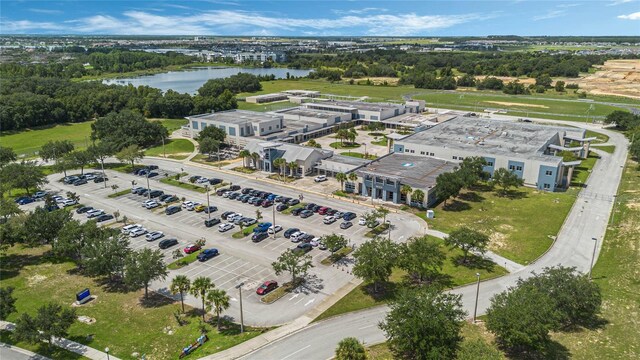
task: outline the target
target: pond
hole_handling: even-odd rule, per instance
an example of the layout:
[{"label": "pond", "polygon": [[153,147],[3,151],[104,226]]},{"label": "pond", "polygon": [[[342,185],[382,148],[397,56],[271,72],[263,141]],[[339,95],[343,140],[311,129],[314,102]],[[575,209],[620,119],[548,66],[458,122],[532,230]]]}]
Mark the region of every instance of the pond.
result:
[{"label": "pond", "polygon": [[130,78],[112,79],[107,79],[103,80],[103,84],[111,84],[126,85],[131,84],[135,86],[148,86],[161,89],[163,92],[170,89],[182,93],[194,94],[208,79],[225,78],[240,73],[248,73],[256,75],[275,75],[278,79],[286,78],[287,72],[292,76],[299,77],[308,75],[312,70],[305,70],[281,68],[252,68],[230,67],[198,67],[190,70],[169,72]]}]

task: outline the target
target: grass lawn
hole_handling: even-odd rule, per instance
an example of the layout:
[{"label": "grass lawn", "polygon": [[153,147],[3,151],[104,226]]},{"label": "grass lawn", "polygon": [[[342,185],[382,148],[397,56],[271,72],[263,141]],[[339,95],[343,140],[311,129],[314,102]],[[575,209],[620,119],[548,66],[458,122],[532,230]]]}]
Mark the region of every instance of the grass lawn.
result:
[{"label": "grass lawn", "polygon": [[591,172],[595,163],[600,157],[594,153],[590,153],[587,159],[583,159],[581,164],[575,168],[571,182],[571,186],[579,187],[583,186]]},{"label": "grass lawn", "polygon": [[[426,219],[424,210],[415,213],[426,220],[431,228],[448,233],[462,226],[468,226],[488,234],[491,240],[489,248],[499,254],[521,264],[527,264],[535,259],[548,249],[552,242],[552,236],[556,236],[563,222],[576,198],[576,191],[571,189],[566,192],[557,192],[549,193],[526,187],[519,187],[511,197],[501,196],[496,192],[482,187],[475,191],[464,191],[455,199],[449,199],[446,207],[442,202],[434,208],[435,214],[435,219]],[[544,216],[540,215],[543,210]]]},{"label": "grass lawn", "polygon": [[253,229],[257,226],[257,222],[256,224],[251,225],[239,231],[235,232],[232,236],[232,238],[236,239],[240,239],[245,237],[248,236],[253,233]]},{"label": "grass lawn", "polygon": [[88,358],[70,351],[54,346],[49,348],[45,343],[37,344],[33,344],[25,342],[19,342],[14,339],[11,331],[0,331],[0,342],[18,347],[47,357],[51,359],[62,360],[62,359],[67,360],[76,359],[83,360]]},{"label": "grass lawn", "polygon": [[190,264],[196,261],[197,260],[197,256],[200,254],[201,250],[200,250],[193,253],[187,255],[182,252],[185,256],[181,258],[174,261],[167,266],[167,268],[171,270],[175,270],[181,268]]},{"label": "grass lawn", "polygon": [[592,146],[591,149],[595,149],[604,151],[611,154],[615,151],[615,146],[613,145],[605,145],[603,146]]},{"label": "grass lawn", "polygon": [[295,177],[287,176],[289,175],[282,176],[279,174],[275,173],[268,176],[266,177],[273,180],[281,181],[285,183],[290,183],[295,181],[296,179]]},{"label": "grass lawn", "polygon": [[[340,153],[341,155],[353,157],[358,158],[364,158],[365,153],[346,151],[348,152],[342,152]],[[377,156],[371,154],[367,154],[367,159],[372,160],[373,160],[377,159]]]},{"label": "grass lawn", "polygon": [[199,154],[192,158],[191,161],[211,166],[220,167],[222,167],[230,164],[232,162],[228,161],[218,161],[212,159],[216,159],[216,157],[210,158],[213,160],[208,160],[210,159],[208,155],[200,154]]},{"label": "grass lawn", "polygon": [[[181,307],[179,303],[155,294],[148,301],[143,300],[143,290],[130,292],[113,289],[97,280],[80,275],[72,262],[42,257],[48,247],[30,248],[12,247],[0,260],[1,267],[0,276],[2,286],[13,286],[15,290],[17,312],[10,315],[7,321],[15,321],[21,313],[35,314],[37,308],[48,302],[54,301],[68,307],[75,299],[75,293],[85,288],[90,288],[96,299],[84,306],[77,308],[78,315],[83,315],[96,319],[95,323],[91,325],[77,322],[72,325],[69,336],[70,339],[98,349],[110,348],[112,354],[123,359],[132,358],[131,354],[135,352],[146,354],[149,359],[176,359],[183,347],[192,342],[199,336],[200,313],[197,309],[187,308],[186,325],[179,325],[175,316]],[[262,329],[245,329],[245,334],[239,334],[239,326],[229,324],[227,329],[218,334],[214,326],[206,324],[210,341],[196,351],[193,356],[198,357],[221,351],[260,334]]]},{"label": "grass lawn", "polygon": [[373,238],[382,234],[387,232],[385,231],[389,228],[389,224],[385,223],[383,223],[371,229],[365,234],[366,237]]},{"label": "grass lawn", "polygon": [[206,189],[204,187],[189,183],[182,182],[174,179],[175,178],[167,177],[169,178],[164,178],[160,180],[160,182],[166,184],[176,186],[184,189],[196,191],[202,193],[206,193]]},{"label": "grass lawn", "polygon": [[192,142],[186,139],[170,139],[165,142],[164,150],[162,145],[150,148],[145,151],[145,155],[148,156],[164,157],[165,152],[167,157],[178,160],[182,160],[188,157],[194,150],[194,146]]},{"label": "grass lawn", "polygon": [[371,144],[381,146],[387,146],[388,141],[386,137],[384,137],[382,138],[377,140],[371,141]]},{"label": "grass lawn", "polygon": [[[384,304],[393,298],[398,290],[402,287],[406,272],[400,269],[394,269],[390,278],[390,282],[384,285],[385,291],[381,291],[377,294],[373,295],[373,288],[371,284],[365,283],[361,284],[337,302],[313,321],[318,321],[333,316],[349,312]],[[452,249],[445,247],[442,240],[431,237],[442,244],[441,248],[447,256],[442,272],[448,279],[448,285],[453,287],[473,283],[476,279],[476,274],[478,271],[481,275],[481,279],[488,279],[498,277],[507,273],[506,269],[492,263],[484,262],[481,267],[467,267],[459,265],[457,261],[458,257],[462,255],[462,251],[458,249]]]},{"label": "grass lawn", "polygon": [[[51,140],[68,140],[72,142],[76,149],[82,149],[87,147],[90,143],[91,127],[92,121],[77,123],[67,123],[48,126],[11,132],[1,132],[0,138],[0,142],[3,146],[12,148],[19,156],[31,157],[35,155],[45,143]],[[174,130],[187,123],[186,119],[158,119],[170,131]]]},{"label": "grass lawn", "polygon": [[600,286],[603,297],[603,307],[602,316],[608,322],[602,329],[590,330],[583,329],[579,331],[554,334],[553,339],[565,346],[575,359],[640,359],[640,348],[638,344],[638,334],[640,334],[640,313],[637,308],[640,303],[640,284],[638,280],[640,257],[640,182],[640,173],[637,162],[628,161],[622,178],[618,195],[618,203],[615,207],[613,224],[608,228],[599,258],[592,272],[594,281]]},{"label": "grass lawn", "polygon": [[587,138],[590,137],[594,137],[598,138],[593,142],[596,143],[604,143],[608,142],[609,138],[609,136],[608,135],[597,132],[595,132],[591,130],[587,130],[585,135]]},{"label": "grass lawn", "polygon": [[331,148],[338,149],[352,149],[359,148],[361,145],[359,143],[355,143],[345,142],[344,143],[338,142],[332,142],[330,145]]},{"label": "grass lawn", "polygon": [[113,193],[109,194],[108,197],[109,198],[114,198],[118,197],[131,193],[131,189],[126,189]]},{"label": "grass lawn", "polygon": [[232,168],[233,172],[234,171],[247,174],[251,174],[256,172],[257,171],[255,168],[240,166]]},{"label": "grass lawn", "polygon": [[148,119],[151,121],[160,121],[167,129],[169,133],[170,134],[176,130],[180,129],[183,126],[188,124],[188,120],[184,119],[157,119],[153,118],[155,119]]}]

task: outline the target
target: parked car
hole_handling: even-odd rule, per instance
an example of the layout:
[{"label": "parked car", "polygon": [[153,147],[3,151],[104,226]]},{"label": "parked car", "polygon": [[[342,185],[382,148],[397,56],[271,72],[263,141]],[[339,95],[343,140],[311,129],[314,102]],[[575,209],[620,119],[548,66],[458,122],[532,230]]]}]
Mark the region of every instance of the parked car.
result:
[{"label": "parked car", "polygon": [[234,221],[232,222],[236,225],[239,225],[245,221],[245,220],[249,220],[249,218],[243,217],[236,217]]},{"label": "parked car", "polygon": [[91,210],[86,213],[86,217],[89,218],[93,218],[101,215],[104,214],[104,211],[100,209],[93,209],[95,210]]},{"label": "parked car", "polygon": [[280,212],[286,210],[289,206],[286,204],[281,203],[276,206],[276,210]]},{"label": "parked car", "polygon": [[72,199],[66,199],[60,203],[64,206],[64,207],[76,205],[77,203],[77,201]]},{"label": "parked car", "polygon": [[269,200],[265,200],[265,202],[264,200],[261,206],[264,208],[267,208],[273,205],[273,202]]},{"label": "parked car", "polygon": [[181,208],[186,208],[195,206],[195,203],[192,201],[184,201],[181,206],[183,207]]},{"label": "parked car", "polygon": [[208,180],[211,186],[212,185],[216,185],[222,183],[222,179],[216,178],[212,178],[208,179]]},{"label": "parked car", "polygon": [[94,182],[95,183],[101,183],[109,180],[108,177],[98,176],[99,177],[95,177]]},{"label": "parked car", "polygon": [[179,199],[178,197],[174,195],[170,195],[170,196],[166,198],[163,200],[166,204],[179,201]]},{"label": "parked car", "polygon": [[307,218],[313,215],[313,212],[310,210],[304,210],[300,212],[299,216],[302,218]]},{"label": "parked car", "polygon": [[197,185],[198,184],[202,184],[210,182],[209,181],[209,179],[204,177],[200,177],[200,178],[196,180]]},{"label": "parked car", "polygon": [[186,210],[189,211],[194,211],[196,207],[197,206],[201,204],[197,202],[192,202],[192,203],[187,206],[186,205]]},{"label": "parked car", "polygon": [[298,228],[290,228],[286,230],[283,235],[284,235],[285,238],[290,238],[292,234],[293,234],[300,231],[299,230]]},{"label": "parked car", "polygon": [[153,232],[146,234],[145,237],[147,241],[153,241],[158,239],[164,237],[164,233],[161,231],[153,231]]},{"label": "parked car", "polygon": [[263,223],[259,223],[253,230],[254,233],[259,232],[265,232],[269,229],[268,228],[272,226],[273,225],[269,222],[261,222]]},{"label": "parked car", "polygon": [[83,178],[84,179],[79,179],[73,182],[74,187],[75,186],[78,186],[82,185],[87,184],[87,180]]},{"label": "parked car", "polygon": [[314,179],[315,182],[322,182],[327,181],[327,179],[326,175],[318,175],[320,176],[316,176]]},{"label": "parked car", "polygon": [[218,231],[221,232],[225,232],[235,227],[234,226],[234,225],[230,223],[223,223],[218,226]]},{"label": "parked car", "polygon": [[74,211],[78,214],[82,214],[94,209],[93,207],[88,206],[84,206],[79,208]]},{"label": "parked car", "polygon": [[306,234],[306,232],[300,231],[295,233],[290,236],[290,240],[293,242],[300,242],[302,239]]},{"label": "parked car", "polygon": [[268,233],[270,234],[274,234],[274,232],[276,233],[282,231],[282,226],[278,225],[274,225],[270,227],[269,226]]},{"label": "parked car", "polygon": [[77,176],[75,176],[71,175],[73,176],[68,176],[63,178],[63,182],[68,185],[70,185],[72,184],[80,178]]},{"label": "parked car", "polygon": [[31,203],[35,201],[33,198],[26,196],[22,196],[15,200],[15,202],[19,205],[25,205]]},{"label": "parked car", "polygon": [[149,178],[151,178],[159,175],[159,173],[158,172],[154,172],[152,171],[146,174],[148,175],[145,175]]},{"label": "parked car", "polygon": [[278,287],[278,285],[277,281],[273,280],[268,280],[270,281],[266,281],[261,285],[257,288],[256,293],[258,295],[265,295],[274,290]]},{"label": "parked car", "polygon": [[143,191],[144,187],[136,186],[138,187],[134,187],[131,189],[131,193],[136,194],[138,194],[142,189]]},{"label": "parked car", "polygon": [[145,207],[148,209],[152,209],[157,207],[161,205],[157,202],[152,200],[145,203]]},{"label": "parked car", "polygon": [[156,198],[160,196],[164,195],[164,192],[160,190],[154,190],[150,192],[149,195],[152,198]]},{"label": "parked car", "polygon": [[326,224],[330,224],[334,223],[337,219],[335,217],[331,216],[325,216],[323,219],[323,223]]},{"label": "parked car", "polygon": [[325,206],[321,207],[317,211],[319,215],[326,215],[327,213],[330,209],[329,207],[323,207]]},{"label": "parked car", "polygon": [[310,240],[309,244],[313,246],[314,247],[318,247],[321,241],[321,238],[319,237],[314,237]]},{"label": "parked car", "polygon": [[165,209],[165,214],[167,215],[171,215],[181,211],[183,209],[179,206],[175,205],[174,206],[170,206]]},{"label": "parked car", "polygon": [[229,215],[233,215],[235,213],[231,211],[227,211],[221,214],[221,219],[226,220]]},{"label": "parked car", "polygon": [[186,254],[190,254],[199,251],[201,248],[202,247],[196,244],[188,244],[184,249],[184,251]]},{"label": "parked car", "polygon": [[203,212],[205,210],[206,206],[202,204],[201,204],[194,206],[194,211],[198,213],[201,212]]},{"label": "parked car", "polygon": [[306,210],[311,210],[317,205],[313,203],[309,203],[303,208]]},{"label": "parked car", "polygon": [[366,219],[364,218],[360,218],[358,222],[359,225],[362,226],[366,225],[367,223]]},{"label": "parked car", "polygon": [[129,237],[137,237],[146,234],[148,231],[144,228],[140,227],[142,228],[137,228],[131,231],[129,235],[131,236]]},{"label": "parked car", "polygon": [[297,216],[303,211],[305,210],[302,208],[296,208],[291,211],[291,213],[293,216]]},{"label": "parked car", "polygon": [[207,214],[212,213],[218,210],[216,206],[207,206],[209,207],[204,207],[203,212]]},{"label": "parked car", "polygon": [[292,199],[288,201],[287,200],[288,205],[293,206],[298,204],[301,202],[297,199]]},{"label": "parked car", "polygon": [[132,224],[128,225],[126,225],[120,229],[123,234],[128,234],[133,230],[138,228],[142,228],[142,225],[138,224]]},{"label": "parked car", "polygon": [[242,188],[238,185],[232,185],[228,188],[232,191],[236,191],[241,189]]},{"label": "parked car", "polygon": [[299,243],[296,248],[293,249],[293,251],[299,253],[299,252],[306,253],[312,250],[313,248],[313,246],[309,243]]},{"label": "parked car", "polygon": [[33,195],[33,199],[38,200],[44,198],[48,193],[45,191],[38,191]]},{"label": "parked car", "polygon": [[343,229],[347,229],[351,227],[352,225],[353,227],[353,223],[349,221],[344,221],[340,224],[340,228]]},{"label": "parked car", "polygon": [[102,222],[107,221],[115,218],[114,217],[112,214],[103,214],[96,217],[96,222]]},{"label": "parked car", "polygon": [[204,223],[206,227],[212,227],[220,223],[222,221],[218,218],[210,218],[212,219],[208,219],[204,220]]},{"label": "parked car", "polygon": [[198,253],[197,259],[198,261],[203,262],[218,255],[219,255],[219,251],[214,248],[210,248],[212,249],[204,249],[199,255]]},{"label": "parked car", "polygon": [[253,234],[251,239],[252,239],[253,242],[259,242],[267,238],[268,238],[268,234],[265,232],[257,232]]},{"label": "parked car", "polygon": [[343,214],[342,218],[346,221],[350,221],[356,218],[358,216],[355,213],[351,212],[347,212]]},{"label": "parked car", "polygon": [[252,218],[243,218],[242,221],[243,226],[249,226],[254,224],[258,221],[256,219]]},{"label": "parked car", "polygon": [[245,188],[240,191],[244,194],[248,194],[252,191],[254,190],[251,188]]},{"label": "parked car", "polygon": [[158,245],[160,249],[166,249],[172,246],[174,246],[178,244],[178,240],[174,238],[169,238],[171,239],[165,239],[161,241],[160,241]]}]

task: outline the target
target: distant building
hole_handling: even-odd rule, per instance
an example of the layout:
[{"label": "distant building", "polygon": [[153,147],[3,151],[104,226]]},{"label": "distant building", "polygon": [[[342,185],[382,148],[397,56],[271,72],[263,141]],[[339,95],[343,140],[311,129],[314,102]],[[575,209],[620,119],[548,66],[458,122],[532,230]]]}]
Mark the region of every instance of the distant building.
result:
[{"label": "distant building", "polygon": [[227,142],[237,145],[243,145],[247,142],[246,138],[254,136],[265,136],[281,131],[284,125],[282,116],[269,113],[265,113],[241,110],[230,110],[215,113],[211,113],[196,115],[188,117],[190,129],[191,137],[196,139],[198,132],[208,126],[215,126],[225,131],[227,135]]}]

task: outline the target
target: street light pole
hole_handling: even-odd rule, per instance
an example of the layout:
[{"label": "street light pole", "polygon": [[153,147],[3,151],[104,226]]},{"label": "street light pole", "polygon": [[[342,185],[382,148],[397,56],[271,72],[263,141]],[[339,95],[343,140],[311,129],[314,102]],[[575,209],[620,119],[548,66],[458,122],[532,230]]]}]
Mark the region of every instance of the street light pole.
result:
[{"label": "street light pole", "polygon": [[207,197],[207,208],[208,218],[210,221],[211,217],[210,200],[209,187],[210,186],[206,185],[205,186]]},{"label": "street light pole", "polygon": [[589,280],[593,279],[592,278],[592,270],[594,263],[597,246],[597,238],[593,237],[592,239],[594,242],[593,252],[592,255],[591,262],[588,275]]},{"label": "street light pole", "polygon": [[477,310],[479,293],[480,277],[480,273],[476,273],[477,279],[477,285],[475,302],[473,318],[473,321],[475,324],[476,320]]},{"label": "street light pole", "polygon": [[242,294],[242,287],[244,284],[244,282],[242,282],[236,286],[236,290],[237,288],[239,291],[240,312],[240,318],[241,322],[240,327],[240,333],[243,333],[244,331],[243,318],[243,313]]},{"label": "street light pole", "polygon": [[276,218],[275,220],[276,212],[276,208],[275,201],[272,206],[273,218],[273,239],[277,238],[276,237],[276,227],[275,229],[276,223]]},{"label": "street light pole", "polygon": [[101,161],[101,168],[104,181],[103,180],[104,184],[104,188],[106,189],[107,185],[106,177],[104,169],[104,163],[105,162]]},{"label": "street light pole", "polygon": [[387,222],[388,226],[388,240],[390,240],[391,236],[390,237],[391,233],[391,224],[390,220],[385,221]]},{"label": "street light pole", "polygon": [[151,194],[151,192],[149,180],[149,174],[151,170],[149,170],[146,175],[147,186],[148,192],[147,191],[148,195],[148,200],[152,199],[151,198],[150,192]]},{"label": "street light pole", "polygon": [[105,350],[105,352],[107,356],[107,360],[111,359],[110,358],[109,355],[109,351],[110,351],[109,347],[106,347]]}]

